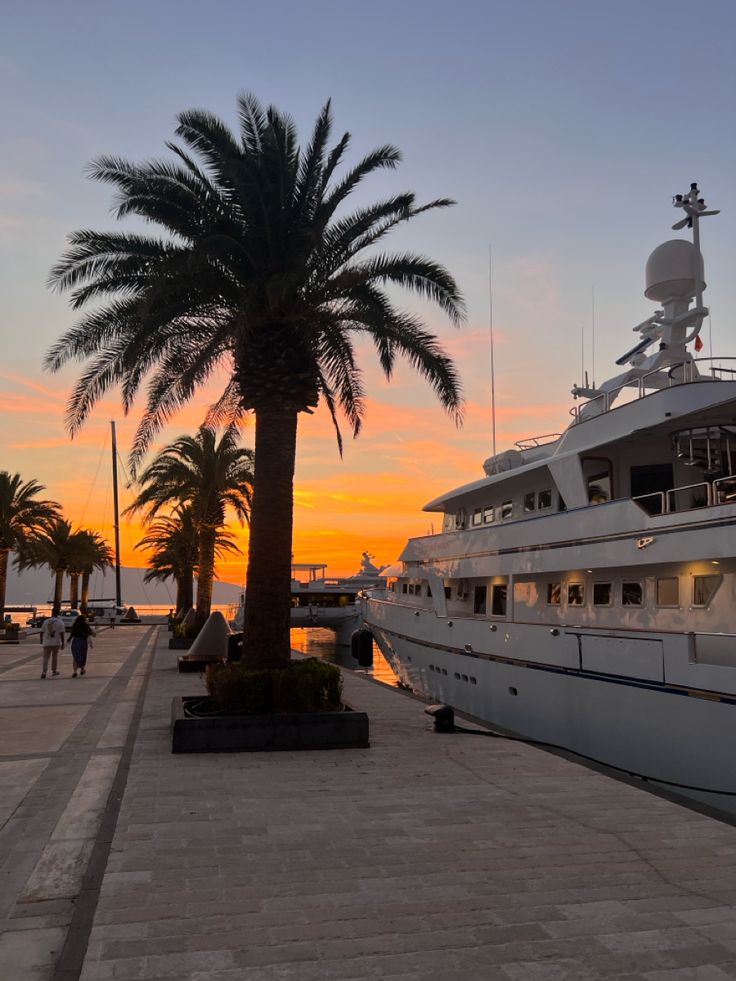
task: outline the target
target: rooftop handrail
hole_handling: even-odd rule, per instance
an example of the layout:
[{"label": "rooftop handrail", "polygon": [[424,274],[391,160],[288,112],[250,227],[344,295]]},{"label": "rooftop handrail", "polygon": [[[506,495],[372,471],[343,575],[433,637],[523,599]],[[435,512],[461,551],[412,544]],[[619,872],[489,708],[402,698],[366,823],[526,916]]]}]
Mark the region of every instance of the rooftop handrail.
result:
[{"label": "rooftop handrail", "polygon": [[516,441],[514,445],[521,450],[534,448],[545,445],[562,437],[560,433],[552,433],[529,437]]},{"label": "rooftop handrail", "polygon": [[[637,389],[638,393],[634,401],[656,391],[662,390],[663,386],[652,386],[652,392],[647,392],[647,380],[655,376],[661,379],[666,370],[667,378],[667,388],[700,380],[713,381],[734,380],[736,376],[736,368],[723,367],[721,362],[726,361],[736,362],[736,356],[696,358],[681,361],[666,368],[655,369],[642,376],[638,380],[631,380],[610,391],[602,393],[580,404],[573,405],[569,411],[574,423],[581,421],[581,415],[587,406],[599,400],[603,400],[603,412],[607,412],[618,406],[613,406],[613,401],[616,395],[625,388]],[[710,377],[697,372],[696,364],[709,364]],[[682,369],[682,378],[677,378],[675,373],[678,369]],[[733,377],[724,380],[720,374],[726,374]]]},{"label": "rooftop handrail", "polygon": [[705,506],[710,506],[712,502],[712,495],[710,482],[704,481],[670,489],[666,493],[667,512],[679,510],[676,506],[673,508],[670,503],[672,495],[686,491],[692,491],[698,488],[705,488],[705,504],[701,505],[694,505],[694,507]]}]

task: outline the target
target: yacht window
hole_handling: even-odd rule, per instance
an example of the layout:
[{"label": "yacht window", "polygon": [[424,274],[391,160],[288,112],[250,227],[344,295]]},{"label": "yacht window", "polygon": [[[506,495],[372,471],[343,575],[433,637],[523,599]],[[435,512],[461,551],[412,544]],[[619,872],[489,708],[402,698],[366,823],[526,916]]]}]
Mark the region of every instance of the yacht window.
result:
[{"label": "yacht window", "polygon": [[631,581],[624,581],[622,584],[622,606],[641,606],[643,603],[643,587],[641,582]]},{"label": "yacht window", "polygon": [[544,509],[552,507],[552,489],[546,489],[539,492],[538,496],[537,505],[538,509]]},{"label": "yacht window", "polygon": [[657,578],[657,606],[672,607],[677,607],[679,604],[679,579],[675,577]]},{"label": "yacht window", "polygon": [[549,583],[547,586],[547,604],[552,605],[559,606],[561,601],[561,583]]},{"label": "yacht window", "polygon": [[454,529],[454,516],[450,514],[446,514],[444,520],[444,528],[446,531],[450,531]]},{"label": "yacht window", "polygon": [[483,512],[483,521],[485,524],[494,523],[495,512],[493,507],[486,507]]},{"label": "yacht window", "polygon": [[610,606],[612,602],[612,583],[608,582],[597,582],[593,584],[593,602],[594,606]]},{"label": "yacht window", "polygon": [[447,599],[451,599],[451,587],[445,585],[444,590],[445,598]]},{"label": "yacht window", "polygon": [[536,506],[536,492],[529,492],[524,497],[524,511],[529,512],[534,511]]},{"label": "yacht window", "polygon": [[583,583],[568,583],[567,600],[569,606],[580,606],[584,605],[585,595],[585,587]]},{"label": "yacht window", "polygon": [[501,504],[501,518],[504,519],[511,518],[513,514],[513,501],[506,501]]},{"label": "yacht window", "polygon": [[591,504],[597,504],[606,502],[611,500],[611,481],[608,472],[595,475],[588,478],[588,499]]},{"label": "yacht window", "polygon": [[402,584],[402,593],[405,594],[408,592],[408,585],[405,581]]},{"label": "yacht window", "polygon": [[492,615],[497,616],[505,616],[507,604],[507,588],[506,584],[494,584],[492,588]]},{"label": "yacht window", "polygon": [[720,575],[693,576],[693,605],[700,607],[707,607],[715,594],[719,586],[722,579]]},{"label": "yacht window", "polygon": [[486,613],[487,591],[487,587],[483,585],[474,587],[474,614],[479,615],[483,615]]},{"label": "yacht window", "polygon": [[472,517],[472,522],[473,526],[479,526],[482,522],[482,509],[474,509]]},{"label": "yacht window", "polygon": [[426,596],[429,598],[433,597],[432,596],[431,586],[427,583],[426,590]]}]

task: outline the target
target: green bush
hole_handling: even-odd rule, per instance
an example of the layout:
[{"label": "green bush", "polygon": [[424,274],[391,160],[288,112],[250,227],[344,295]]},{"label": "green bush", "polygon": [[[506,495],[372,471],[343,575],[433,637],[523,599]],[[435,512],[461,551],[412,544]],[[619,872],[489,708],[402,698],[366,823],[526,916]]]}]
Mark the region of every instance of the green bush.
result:
[{"label": "green bush", "polygon": [[250,669],[243,663],[209,665],[207,670],[206,681],[209,694],[220,710],[228,714],[258,715],[291,712],[310,712],[341,709],[342,678],[338,667],[316,658],[291,662],[284,669]]},{"label": "green bush", "polygon": [[182,639],[195,639],[201,629],[201,625],[192,624],[188,625],[179,624],[174,626],[173,631],[174,637]]}]

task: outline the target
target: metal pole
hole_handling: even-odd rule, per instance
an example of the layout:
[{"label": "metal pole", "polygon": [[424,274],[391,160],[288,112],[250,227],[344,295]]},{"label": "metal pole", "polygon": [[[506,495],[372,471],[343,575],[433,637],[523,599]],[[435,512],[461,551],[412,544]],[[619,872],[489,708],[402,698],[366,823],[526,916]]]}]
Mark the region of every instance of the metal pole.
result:
[{"label": "metal pole", "polygon": [[120,539],[119,507],[118,492],[117,457],[117,450],[115,422],[111,420],[112,446],[112,466],[113,488],[114,520],[115,544],[115,567],[116,589],[116,605],[121,607],[122,603],[121,580]]},{"label": "metal pole", "polygon": [[488,256],[489,296],[489,321],[490,343],[490,358],[491,392],[492,432],[492,454],[495,458],[496,452],[496,418],[495,395],[495,376],[494,353],[493,314],[492,279],[492,251],[491,246],[489,243]]}]

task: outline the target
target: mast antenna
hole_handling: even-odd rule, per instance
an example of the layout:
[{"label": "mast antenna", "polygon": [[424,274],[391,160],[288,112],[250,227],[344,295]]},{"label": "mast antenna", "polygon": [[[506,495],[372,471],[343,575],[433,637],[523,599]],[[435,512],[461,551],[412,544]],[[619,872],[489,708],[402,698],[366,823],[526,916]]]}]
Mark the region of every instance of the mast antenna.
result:
[{"label": "mast antenna", "polygon": [[[703,289],[702,258],[700,248],[700,234],[699,221],[701,217],[716,215],[720,213],[720,209],[707,209],[705,200],[700,196],[700,192],[697,182],[692,182],[687,193],[674,195],[672,201],[673,205],[685,211],[686,217],[672,225],[672,230],[679,230],[685,227],[692,228],[694,249],[693,260],[695,267],[693,274],[696,292],[696,309],[702,309],[702,293]],[[702,324],[702,320],[687,340],[698,337]]]},{"label": "mast antenna", "polygon": [[120,536],[119,501],[118,494],[117,452],[116,431],[116,425],[114,421],[111,421],[112,449],[112,469],[113,491],[114,519],[115,547],[115,570],[116,592],[116,606],[122,606],[121,579]]},{"label": "mast antenna", "polygon": [[591,354],[592,362],[592,369],[593,387],[595,388],[596,365],[595,360],[595,287],[594,284],[591,288],[591,309],[592,331],[592,350]]},{"label": "mast antenna", "polygon": [[489,322],[490,344],[490,359],[491,393],[492,433],[492,455],[496,456],[496,418],[495,395],[495,376],[494,353],[493,307],[492,268],[492,249],[489,243],[488,252],[489,298]]}]

